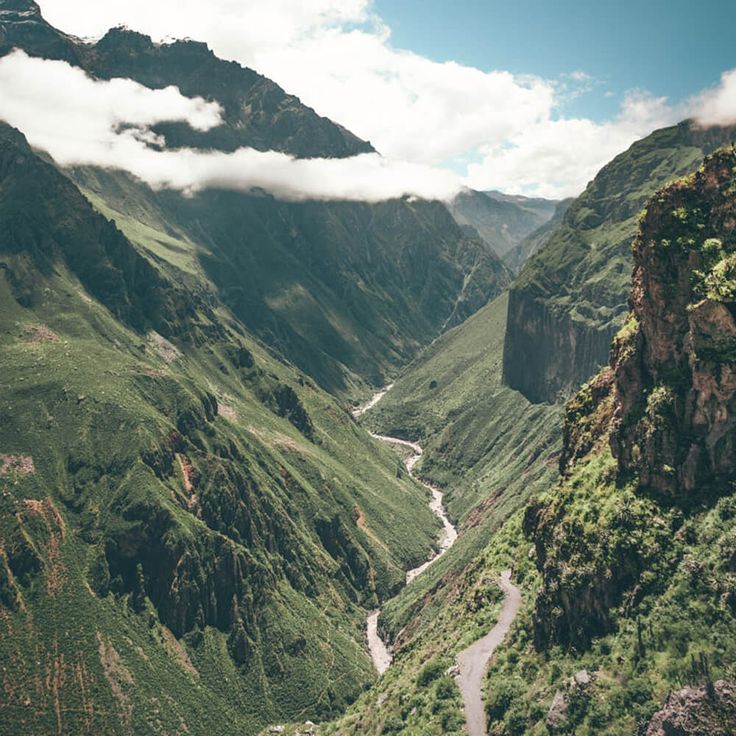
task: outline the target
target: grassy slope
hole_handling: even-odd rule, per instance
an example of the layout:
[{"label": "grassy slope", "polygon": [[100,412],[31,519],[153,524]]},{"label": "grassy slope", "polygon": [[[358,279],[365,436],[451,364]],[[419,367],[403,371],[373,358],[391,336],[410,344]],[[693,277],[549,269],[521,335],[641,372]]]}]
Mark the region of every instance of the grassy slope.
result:
[{"label": "grassy slope", "polygon": [[435,618],[452,597],[457,576],[483,551],[489,539],[515,511],[522,507],[533,493],[547,489],[557,478],[557,454],[559,449],[561,408],[529,404],[522,395],[501,385],[501,358],[505,319],[506,299],[503,295],[457,328],[440,337],[405,372],[388,395],[365,418],[369,427],[420,441],[426,450],[418,469],[420,474],[447,489],[446,500],[450,515],[461,528],[461,535],[453,549],[385,606],[380,624],[393,638],[404,628],[399,643],[404,643]]},{"label": "grassy slope", "polygon": [[[654,385],[635,383],[645,341],[635,339],[639,328],[635,319],[616,338],[613,364],[583,389],[568,406],[566,431],[568,475],[508,521],[469,568],[453,581],[441,612],[425,624],[400,652],[393,670],[343,718],[324,732],[337,734],[380,733],[431,734],[457,730],[457,690],[441,673],[466,641],[474,618],[493,618],[495,595],[483,595],[483,584],[511,565],[525,592],[526,605],[488,672],[486,684],[490,733],[501,736],[546,736],[557,733],[602,736],[644,735],[649,721],[673,691],[736,678],[736,534],[736,504],[732,457],[726,454],[716,484],[704,474],[703,487],[678,496],[640,487],[645,477],[629,465],[622,471],[610,450],[637,424],[654,438],[670,430],[676,414],[658,413],[658,403],[668,391],[684,402],[703,389],[704,375],[711,374],[724,393],[719,406],[725,416],[732,402],[733,351],[727,340],[692,365],[697,375],[663,372]],[[711,194],[712,200],[679,194],[688,187],[719,180],[712,175],[671,187],[672,206],[659,213],[661,240],[649,230],[642,236],[653,281],[667,274],[673,260],[689,270],[702,262],[709,271],[695,270],[695,281],[680,280],[670,300],[686,310],[689,295],[700,300],[702,281],[721,286],[706,295],[714,303],[734,304],[734,280],[725,276],[723,250],[700,262],[698,248],[710,255],[714,241],[707,239],[708,227],[725,220],[725,231],[732,227],[733,204]],[[662,304],[663,294],[656,287],[642,293],[645,306],[637,302],[638,318],[654,319],[651,302]],[[624,410],[617,405],[627,382],[639,387],[647,401]],[[667,448],[658,453],[643,455],[642,467],[659,467]],[[434,678],[417,676],[421,666],[429,667],[439,659]],[[732,154],[718,172],[733,179]],[[672,358],[666,351],[648,359],[647,367]],[[684,444],[697,442],[696,433],[683,432],[678,438]],[[723,733],[734,716],[732,706],[723,713]],[[703,205],[709,201],[717,202],[712,221]],[[615,409],[623,411],[621,425],[611,420]],[[687,732],[700,723],[693,714]],[[657,202],[666,203],[666,192]]]},{"label": "grassy slope", "polygon": [[514,285],[516,291],[525,291],[548,302],[553,311],[569,312],[574,319],[598,327],[621,322],[625,316],[631,269],[630,242],[636,231],[639,214],[647,199],[664,184],[697,168],[706,152],[729,140],[732,130],[714,131],[712,135],[699,136],[684,124],[661,130],[636,143],[604,168],[585,192],[569,209],[563,225],[547,242],[542,250],[527,262]]},{"label": "grassy slope", "polygon": [[494,624],[501,595],[493,579],[511,562],[512,551],[518,554],[517,569],[526,568],[532,580],[533,563],[515,548],[521,518],[519,509],[534,491],[544,491],[557,477],[556,457],[559,446],[559,407],[530,405],[520,394],[502,387],[500,374],[506,303],[502,296],[461,325],[439,338],[402,374],[389,394],[365,417],[369,427],[421,441],[427,450],[419,468],[421,474],[447,487],[450,513],[462,526],[462,534],[453,549],[384,606],[380,624],[396,643],[395,666],[337,722],[323,726],[323,733],[344,735],[394,733],[423,735],[461,733],[463,721],[459,692],[453,680],[443,675],[455,655]]},{"label": "grassy slope", "polygon": [[531,405],[519,394],[501,384],[501,367],[507,303],[507,298],[504,294],[461,325],[438,338],[415,362],[408,366],[391,391],[365,419],[368,427],[422,442],[426,453],[418,468],[422,475],[447,489],[447,504],[452,518],[463,523],[481,502],[507,511],[523,501],[533,487],[545,487],[556,476],[555,455],[558,443],[559,408],[545,405]]},{"label": "grassy slope", "polygon": [[74,171],[75,181],[98,210],[112,219],[133,240],[168,260],[181,259],[181,252],[193,253],[200,264],[178,264],[204,269],[222,299],[249,329],[333,393],[345,397],[363,394],[409,360],[447,324],[457,324],[508,284],[509,272],[480,240],[465,237],[441,203],[393,201],[370,206],[358,203],[282,203],[270,197],[228,192],[207,192],[188,199],[172,192],[155,193],[122,174],[87,169]]},{"label": "grassy slope", "polygon": [[[254,731],[271,720],[323,716],[343,707],[374,677],[363,643],[364,610],[401,583],[404,570],[425,558],[438,529],[424,490],[406,479],[391,451],[369,437],[334,400],[250,338],[221,304],[188,318],[201,329],[193,342],[175,340],[174,353],[162,339],[131,330],[89,294],[59,258],[42,269],[29,267],[28,252],[3,253],[0,275],[0,456],[33,458],[33,474],[9,465],[0,471],[0,658],[3,663],[0,733],[130,733]],[[170,260],[153,260],[158,271],[173,284],[189,281],[192,292],[213,293],[196,269],[178,270],[194,260],[180,239]],[[290,386],[310,419],[314,441],[274,410],[273,395],[278,386]],[[67,228],[90,216],[73,196],[63,208]],[[170,443],[174,441],[179,458],[191,463],[189,488]],[[254,359],[250,368],[232,360],[241,347]],[[146,231],[146,238],[169,244],[171,234]],[[215,398],[220,411],[216,417],[205,411]],[[23,300],[18,302],[18,273],[22,276]],[[141,564],[143,579],[137,586],[135,564]],[[235,602],[218,598],[232,588]]]},{"label": "grassy slope", "polygon": [[[508,638],[500,647],[485,681],[490,733],[506,736],[548,736],[554,732],[585,736],[628,736],[644,732],[650,716],[661,706],[668,693],[686,685],[701,686],[709,679],[736,677],[734,637],[733,576],[727,564],[733,548],[734,498],[724,498],[712,509],[696,512],[674,536],[670,530],[683,524],[676,511],[667,511],[612,482],[612,463],[608,449],[599,448],[579,464],[571,479],[539,500],[563,512],[567,526],[582,525],[588,544],[588,566],[616,564],[595,541],[605,535],[607,550],[622,544],[652,550],[664,545],[658,566],[645,572],[651,591],[614,612],[613,632],[596,638],[586,652],[553,647],[539,652],[534,645],[534,601],[540,586],[531,539],[522,530],[523,512],[517,512],[491,540],[462,574],[454,579],[442,607],[403,648],[390,671],[339,720],[324,727],[320,733],[348,736],[400,733],[409,736],[427,736],[462,732],[461,698],[454,681],[443,675],[458,652],[479,636],[487,632],[496,620],[500,593],[494,582],[504,568],[513,567],[526,602]],[[557,692],[566,694],[569,720],[555,732],[544,723]],[[572,684],[573,674],[585,669],[592,675],[592,686],[580,689]]]}]

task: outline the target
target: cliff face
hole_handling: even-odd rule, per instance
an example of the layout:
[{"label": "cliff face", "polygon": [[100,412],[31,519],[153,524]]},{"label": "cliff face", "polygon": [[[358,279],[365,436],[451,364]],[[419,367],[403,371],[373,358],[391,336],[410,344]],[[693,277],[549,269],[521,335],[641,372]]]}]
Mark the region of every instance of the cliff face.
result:
[{"label": "cliff face", "polygon": [[[698,539],[699,514],[736,489],[736,220],[736,152],[729,148],[714,153],[699,172],[660,191],[648,204],[635,243],[630,318],[614,340],[610,364],[568,404],[561,467],[565,481],[549,500],[530,506],[524,525],[534,542],[543,584],[535,609],[536,642],[542,648],[556,642],[585,649],[593,638],[609,632],[618,616],[632,614],[646,597],[660,594],[685,553],[683,547]],[[724,576],[719,585],[730,586],[731,553],[720,559],[713,577]],[[726,528],[731,516],[722,514]]]},{"label": "cliff face", "polygon": [[636,232],[638,214],[649,197],[668,181],[692,171],[701,163],[704,155],[731,141],[734,136],[734,128],[698,129],[688,121],[677,126],[659,131],[637,143],[606,166],[568,210],[562,223],[538,253],[525,264],[510,293],[508,330],[504,358],[504,380],[535,402],[555,401],[568,396],[606,362],[611,339],[625,319],[631,268],[630,242]]},{"label": "cliff face", "polygon": [[614,391],[619,428],[611,440],[621,473],[638,476],[640,488],[649,489],[663,499],[685,504],[728,490],[734,476],[736,448],[736,210],[733,186],[736,155],[732,149],[717,152],[693,178],[673,185],[649,202],[634,249],[635,264],[631,297],[632,325],[626,348],[614,356],[618,363]]},{"label": "cliff face", "polygon": [[591,321],[580,321],[567,311],[554,311],[542,300],[527,299],[524,293],[512,287],[509,296],[507,338],[504,345],[504,382],[510,387],[520,391],[533,403],[553,403],[563,400],[585,381],[600,366],[602,357],[606,356],[616,329],[615,324],[600,328]]}]

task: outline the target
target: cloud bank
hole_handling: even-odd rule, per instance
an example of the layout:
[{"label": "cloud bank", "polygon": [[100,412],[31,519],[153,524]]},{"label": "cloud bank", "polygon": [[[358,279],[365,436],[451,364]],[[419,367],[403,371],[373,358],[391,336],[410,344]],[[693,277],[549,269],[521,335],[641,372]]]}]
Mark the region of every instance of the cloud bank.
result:
[{"label": "cloud bank", "polygon": [[[386,157],[415,164],[449,168],[474,187],[555,198],[578,195],[595,173],[613,157],[654,130],[693,115],[704,125],[736,123],[736,72],[726,72],[719,86],[678,106],[640,91],[627,94],[612,119],[600,121],[564,114],[569,102],[596,89],[600,83],[578,68],[554,80],[514,75],[504,70],[483,70],[452,62],[441,63],[392,45],[390,29],[376,14],[371,0],[163,0],[146,0],[39,0],[47,20],[66,31],[81,36],[101,36],[111,27],[122,23],[162,41],[172,37],[191,37],[207,42],[217,55],[248,65],[278,82],[314,108],[369,141]],[[428,169],[416,169],[420,179],[435,179]],[[412,181],[403,180],[399,190],[417,190]],[[388,165],[382,162],[374,168],[384,173]]]},{"label": "cloud bank", "polygon": [[695,120],[704,127],[715,126],[727,126],[736,124],[736,69],[722,73],[719,85],[702,93],[692,101],[691,106],[695,112]]},{"label": "cloud bank", "polygon": [[188,149],[165,150],[165,141],[153,133],[149,126],[166,121],[182,121],[199,130],[208,130],[222,123],[219,105],[197,98],[186,98],[174,87],[154,91],[130,80],[97,81],[65,62],[33,58],[18,50],[0,60],[0,117],[23,132],[33,146],[44,149],[62,166],[91,165],[126,170],[156,188],[172,188],[190,193],[212,187],[242,190],[263,189],[288,200],[313,199],[376,201],[405,196],[414,196],[429,199],[449,199],[461,189],[460,179],[448,171],[413,163],[391,161],[373,153],[346,159],[295,159],[283,153],[257,151],[248,147],[231,153],[196,151]]},{"label": "cloud bank", "polygon": [[577,195],[596,171],[634,141],[675,120],[675,113],[659,100],[642,97],[637,106],[646,108],[645,114],[627,99],[614,119],[604,123],[564,116],[566,102],[590,91],[595,82],[581,69],[572,70],[561,80],[524,77],[501,70],[483,70],[452,62],[441,63],[391,45],[391,31],[375,12],[371,0],[171,0],[104,0],[39,0],[49,22],[77,35],[100,36],[111,26],[124,23],[161,41],[169,37],[192,37],[207,42],[218,55],[255,68],[316,109],[370,142],[385,156],[414,163],[448,166],[467,173],[472,186],[556,197]]}]

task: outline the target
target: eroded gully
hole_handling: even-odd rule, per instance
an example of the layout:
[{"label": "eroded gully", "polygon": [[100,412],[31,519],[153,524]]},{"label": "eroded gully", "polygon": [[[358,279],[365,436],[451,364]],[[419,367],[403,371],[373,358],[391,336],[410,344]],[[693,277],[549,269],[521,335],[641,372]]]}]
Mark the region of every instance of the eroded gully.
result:
[{"label": "eroded gully", "polygon": [[[457,662],[459,670],[458,683],[463,698],[468,736],[486,736],[487,731],[482,696],[482,680],[494,652],[510,628],[521,606],[521,593],[511,582],[511,570],[502,572],[500,584],[505,596],[499,619],[490,632],[458,655]],[[423,449],[419,444],[389,436],[371,433],[372,437],[389,444],[407,449],[411,452],[404,462],[410,476],[431,492],[430,508],[444,526],[439,539],[438,550],[426,562],[406,573],[407,584],[423,573],[453,546],[458,536],[457,530],[448,518],[443,502],[443,493],[437,488],[417,477],[414,472],[414,467],[423,454]],[[392,663],[392,654],[378,632],[378,620],[381,612],[378,608],[367,616],[367,636],[371,658],[378,673],[383,674]],[[371,400],[351,412],[355,418],[359,418],[376,405],[393,388],[391,384],[375,394]]]}]

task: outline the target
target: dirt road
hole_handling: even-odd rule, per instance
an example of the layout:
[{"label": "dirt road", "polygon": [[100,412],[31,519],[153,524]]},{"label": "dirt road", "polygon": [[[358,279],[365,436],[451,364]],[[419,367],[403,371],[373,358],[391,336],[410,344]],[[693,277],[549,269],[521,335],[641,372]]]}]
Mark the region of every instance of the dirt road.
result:
[{"label": "dirt road", "polygon": [[506,635],[520,609],[522,602],[521,594],[518,588],[511,583],[511,571],[507,570],[502,573],[499,583],[505,595],[499,619],[487,635],[477,641],[457,656],[457,660],[460,670],[458,682],[463,697],[467,732],[469,736],[487,736],[487,726],[482,694],[483,679],[493,654]]}]

